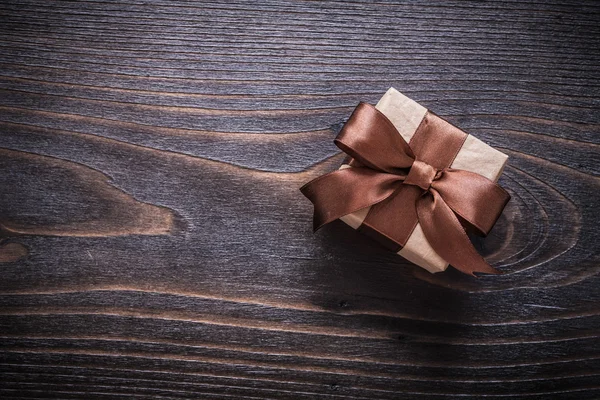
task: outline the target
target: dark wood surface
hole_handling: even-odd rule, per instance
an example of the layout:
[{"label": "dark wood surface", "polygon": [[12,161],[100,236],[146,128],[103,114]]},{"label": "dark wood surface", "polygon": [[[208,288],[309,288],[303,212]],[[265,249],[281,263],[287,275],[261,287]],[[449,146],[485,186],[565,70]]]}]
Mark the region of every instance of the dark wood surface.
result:
[{"label": "dark wood surface", "polygon": [[[600,4],[596,2],[451,2],[261,1],[87,1],[4,1],[0,5],[0,399],[66,398],[73,399],[152,398],[285,399],[600,399],[599,191],[600,153]],[[375,102],[391,85],[512,157],[500,182],[514,197],[490,236],[475,243],[488,260],[506,274],[475,279],[451,270],[435,276],[381,249],[338,222],[313,235],[311,229],[312,206],[297,190],[304,182],[339,165],[342,157],[331,141],[358,101]]]}]

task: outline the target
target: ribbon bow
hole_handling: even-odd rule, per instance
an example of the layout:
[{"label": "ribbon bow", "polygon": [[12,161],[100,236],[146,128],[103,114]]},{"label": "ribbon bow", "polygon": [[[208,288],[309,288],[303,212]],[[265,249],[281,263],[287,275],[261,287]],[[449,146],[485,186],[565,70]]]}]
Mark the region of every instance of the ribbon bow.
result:
[{"label": "ribbon bow", "polygon": [[476,272],[496,274],[501,273],[489,265],[471,244],[464,227],[472,229],[485,237],[502,212],[510,197],[504,189],[485,177],[472,172],[449,168],[467,135],[435,115],[428,113],[408,145],[386,116],[370,104],[360,103],[333,142],[352,159],[350,166],[316,178],[299,189],[314,205],[314,231],[334,220],[367,207],[372,206],[361,226],[365,233],[378,236],[390,249],[397,251],[406,243],[417,223],[421,224],[424,235],[434,250],[451,265],[463,272],[472,275]]}]

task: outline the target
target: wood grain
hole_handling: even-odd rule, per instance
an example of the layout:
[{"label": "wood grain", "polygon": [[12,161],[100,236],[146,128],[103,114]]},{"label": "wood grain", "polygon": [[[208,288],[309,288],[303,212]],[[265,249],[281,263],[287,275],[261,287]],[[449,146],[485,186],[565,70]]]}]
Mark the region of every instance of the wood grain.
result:
[{"label": "wood grain", "polygon": [[[598,216],[600,184],[599,64],[600,6],[595,2],[448,2],[278,1],[68,1],[8,0],[0,3],[0,399],[108,399],[112,398],[385,399],[595,399],[600,397],[600,266]],[[488,260],[506,274],[473,279],[452,270],[434,276],[370,242],[338,222],[312,235],[311,206],[297,189],[309,179],[337,168],[343,158],[331,141],[358,101],[375,102],[391,85],[511,157],[501,181],[513,198],[489,238],[473,240]]]}]

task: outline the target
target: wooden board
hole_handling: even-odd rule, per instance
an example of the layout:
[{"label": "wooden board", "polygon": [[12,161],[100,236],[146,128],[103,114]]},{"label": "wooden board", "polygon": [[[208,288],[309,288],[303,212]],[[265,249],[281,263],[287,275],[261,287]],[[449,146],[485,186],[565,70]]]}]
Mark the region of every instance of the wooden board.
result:
[{"label": "wooden board", "polygon": [[[594,399],[600,397],[599,189],[600,156],[599,69],[600,10],[597,2],[470,2],[258,1],[8,1],[0,3],[0,399],[64,398],[69,399],[155,398],[342,399]],[[374,102],[391,86],[512,157],[500,182],[514,197],[489,237],[475,242],[484,256],[506,274],[475,279],[451,270],[434,276],[365,240],[340,222],[311,234],[312,207],[297,189],[310,179],[338,167],[343,157],[331,141],[358,101]]]}]

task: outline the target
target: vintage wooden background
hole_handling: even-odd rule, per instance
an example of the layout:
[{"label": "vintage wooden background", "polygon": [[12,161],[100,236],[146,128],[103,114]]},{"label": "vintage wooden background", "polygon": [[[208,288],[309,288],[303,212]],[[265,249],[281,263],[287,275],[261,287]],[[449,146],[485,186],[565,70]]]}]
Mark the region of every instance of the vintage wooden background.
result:
[{"label": "vintage wooden background", "polygon": [[[599,192],[600,188],[600,3],[591,1],[393,2],[347,1],[90,1],[3,0],[0,9],[0,399],[64,398],[69,399],[155,398],[276,399],[595,399],[600,398]],[[312,206],[297,190],[307,180],[337,167],[342,158],[331,139],[360,100],[374,103],[392,85],[439,114],[511,156],[502,183],[514,197],[491,236],[475,243],[491,262],[507,274],[473,279],[453,270],[434,276],[382,250],[339,222],[314,235],[311,231]]]}]

